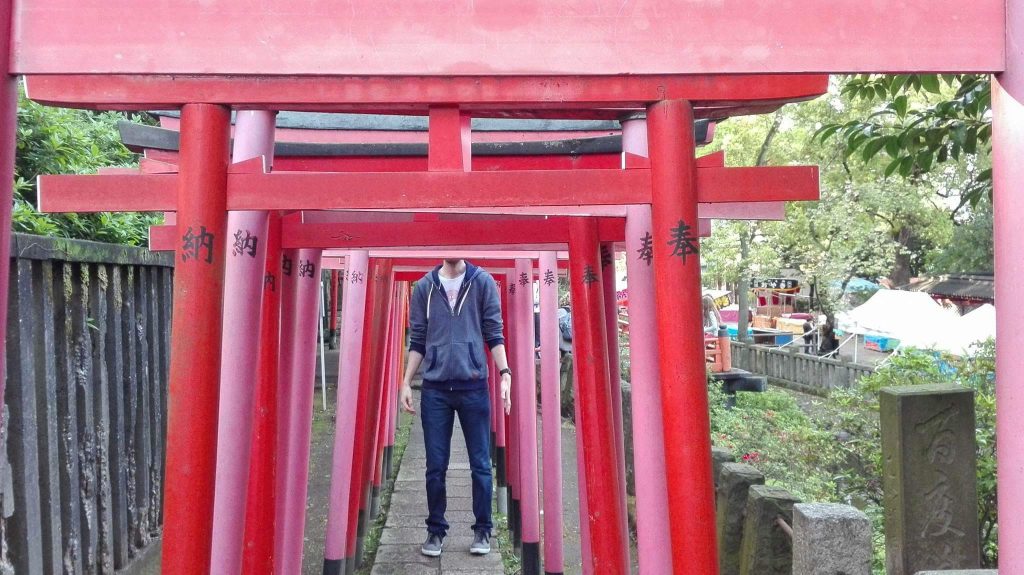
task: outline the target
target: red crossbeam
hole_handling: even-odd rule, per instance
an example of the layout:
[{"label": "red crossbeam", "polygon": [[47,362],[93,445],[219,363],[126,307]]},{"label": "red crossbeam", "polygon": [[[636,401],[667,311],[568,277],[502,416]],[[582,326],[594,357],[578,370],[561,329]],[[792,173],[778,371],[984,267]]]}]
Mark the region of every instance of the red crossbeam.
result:
[{"label": "red crossbeam", "polygon": [[[651,183],[649,169],[624,170],[554,170],[495,172],[332,173],[310,172],[283,172],[267,174],[235,173],[228,175],[228,210],[264,210],[469,208],[515,206],[617,205],[650,203]],[[46,212],[169,211],[175,210],[177,175],[63,175],[41,176],[39,180],[40,210]],[[819,199],[818,168],[813,166],[702,168],[697,170],[698,197],[701,203],[798,201]]]},{"label": "red crossbeam", "polygon": [[543,116],[546,109],[552,117],[619,117],[625,110],[642,109],[646,103],[666,99],[685,99],[693,102],[695,107],[716,110],[715,117],[728,117],[730,106],[778,107],[785,103],[816,98],[827,91],[828,75],[722,75],[570,76],[554,78],[543,76],[438,77],[424,76],[370,77],[320,76],[260,77],[258,82],[247,76],[91,75],[45,75],[33,75],[26,79],[27,90],[33,100],[59,106],[116,109],[164,109],[190,102],[219,103],[247,108],[372,113],[426,113],[429,106],[457,102],[461,110],[479,118],[491,113],[506,118],[519,109],[529,116]]},{"label": "red crossbeam", "polygon": [[[315,247],[341,249],[368,248],[395,248],[411,246],[536,246],[543,249],[565,249],[568,240],[567,229],[568,218],[551,218],[547,219],[413,222],[369,223],[364,222],[344,223],[310,224],[289,220],[282,221],[282,244],[284,248],[303,247]],[[171,251],[181,242],[174,225],[150,227],[150,249],[154,251]],[[625,227],[623,218],[598,218],[601,241],[618,242],[624,241]]]},{"label": "red crossbeam", "polygon": [[[531,220],[446,222],[448,221],[392,223],[386,226],[372,223],[307,224],[287,221],[282,224],[282,243],[286,248],[295,246],[327,248],[372,248],[401,247],[415,245],[445,246],[460,245],[503,245],[508,246],[520,244],[567,244],[569,217]],[[625,232],[624,219],[600,218],[598,223],[601,241],[623,241]]]}]

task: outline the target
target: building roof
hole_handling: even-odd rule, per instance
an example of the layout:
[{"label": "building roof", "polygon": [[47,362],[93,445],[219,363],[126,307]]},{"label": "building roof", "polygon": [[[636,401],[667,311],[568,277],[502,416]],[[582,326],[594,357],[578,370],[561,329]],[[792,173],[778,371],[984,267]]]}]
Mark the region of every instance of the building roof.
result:
[{"label": "building roof", "polygon": [[940,296],[953,299],[964,299],[994,302],[994,283],[992,275],[978,274],[949,274],[930,277],[917,278],[906,285],[898,288],[909,291],[923,292],[936,296]]}]

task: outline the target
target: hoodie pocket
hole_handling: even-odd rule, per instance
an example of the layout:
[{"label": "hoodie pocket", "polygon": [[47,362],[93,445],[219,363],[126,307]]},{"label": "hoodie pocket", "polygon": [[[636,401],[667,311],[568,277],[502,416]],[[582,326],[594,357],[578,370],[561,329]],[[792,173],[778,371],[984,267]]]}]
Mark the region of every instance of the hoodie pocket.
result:
[{"label": "hoodie pocket", "polygon": [[468,352],[470,359],[472,365],[475,370],[483,370],[482,360],[478,356],[480,353],[479,346],[480,345],[472,342],[467,342]]},{"label": "hoodie pocket", "polygon": [[437,346],[432,346],[428,349],[427,358],[425,372],[429,372],[433,369],[436,362],[437,350]]},{"label": "hoodie pocket", "polygon": [[452,348],[450,343],[445,343],[429,347],[428,351],[429,355],[429,361],[426,370],[423,374],[423,378],[432,381],[445,381],[452,378],[449,372],[451,371],[451,354]]}]

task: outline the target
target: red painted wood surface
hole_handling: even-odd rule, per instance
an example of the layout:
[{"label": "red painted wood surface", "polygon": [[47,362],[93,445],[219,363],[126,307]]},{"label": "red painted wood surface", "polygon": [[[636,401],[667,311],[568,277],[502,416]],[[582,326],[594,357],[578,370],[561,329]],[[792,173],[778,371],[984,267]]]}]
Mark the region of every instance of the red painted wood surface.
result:
[{"label": "red painted wood surface", "polygon": [[[668,496],[673,566],[676,573],[699,573],[713,575],[718,572],[714,499],[710,453],[711,448],[705,361],[702,346],[700,256],[693,230],[686,232],[684,226],[697,227],[694,145],[692,134],[692,115],[687,102],[667,101],[652,105],[647,115],[650,159],[654,186],[652,202],[653,268],[656,275],[655,292],[659,349],[659,374],[662,400],[666,471],[671,483]],[[682,239],[692,238],[691,251]]]},{"label": "red painted wood surface", "polygon": [[445,75],[719,73],[887,71],[989,71],[1002,69],[1004,0],[976,0],[967,6],[959,0],[907,0],[898,4],[857,0],[790,0],[785,2],[726,0],[597,0],[558,2],[539,0],[438,3],[426,0],[354,0],[341,9],[332,0],[233,0],[163,4],[163,9],[139,10],[138,0],[21,0],[16,3],[14,73],[166,73],[189,74],[235,73],[256,75],[295,74],[420,74]]},{"label": "red painted wood surface", "polygon": [[579,406],[578,436],[585,463],[585,477],[580,480],[586,483],[587,505],[594,569],[597,574],[622,575],[629,573],[626,522],[619,500],[621,489],[616,461],[614,423],[610,390],[602,280],[596,224],[592,220],[580,218],[572,221],[569,226],[572,236],[570,266],[570,286],[573,310],[572,316],[575,372],[579,382],[577,402]]},{"label": "red painted wood surface", "polygon": [[267,248],[258,358],[259,366],[253,418],[251,457],[247,501],[242,573],[246,575],[256,575],[272,572],[275,528],[275,474],[278,419],[278,370],[281,305],[280,291],[282,258],[280,216],[271,212],[268,223]]},{"label": "red painted wood surface", "polygon": [[[279,172],[409,172],[426,171],[428,166],[427,156],[279,156],[274,157],[274,169]],[[480,155],[472,157],[472,171],[604,169],[620,169],[622,162],[621,153],[601,153],[597,154],[565,155]],[[176,173],[177,151],[146,149],[140,167],[144,173]],[[718,151],[698,157],[698,167],[724,167],[724,152]],[[422,134],[402,132],[395,143],[415,143]],[[529,133],[522,133],[509,140],[502,141],[524,142],[530,140]],[[561,133],[561,139],[581,138],[579,134]],[[645,157],[636,166],[627,163],[627,167],[648,167]],[[376,142],[370,135],[357,143]],[[316,139],[305,135],[300,141]]]},{"label": "red painted wood surface", "polygon": [[210,563],[218,419],[220,357],[222,328],[222,297],[224,274],[226,211],[226,181],[228,162],[228,108],[196,103],[183,109],[183,153],[177,200],[177,242],[184,242],[184,236],[194,237],[191,243],[179,243],[175,266],[170,373],[168,387],[168,410],[162,563],[162,572],[171,575],[208,572]]},{"label": "red painted wood surface", "polygon": [[[549,170],[498,172],[327,173],[323,172],[279,172],[268,174],[230,174],[228,182],[228,208],[234,210],[392,209],[537,206],[611,205],[651,203],[651,173],[648,169],[600,170]],[[116,175],[59,175],[41,176],[39,182],[40,210],[45,212],[174,211],[177,175]],[[698,198],[701,203],[737,202],[769,202],[815,200],[819,197],[818,169],[815,165],[770,167],[702,168],[697,171]]]},{"label": "red painted wood surface", "polygon": [[[309,224],[285,222],[282,227],[284,247],[294,246],[332,248],[354,248],[463,245],[514,245],[526,243],[568,244],[568,217],[533,220],[450,222],[418,222],[396,223],[384,225],[369,223],[337,224]],[[599,233],[602,241],[624,241],[625,224],[623,219],[601,218],[599,222]]]},{"label": "red painted wood surface", "polygon": [[282,109],[316,111],[357,111],[365,113],[427,113],[430,106],[458,104],[461,110],[477,117],[619,118],[625,109],[642,110],[644,104],[666,98],[688,98],[711,117],[723,118],[732,115],[767,112],[787,102],[814,98],[826,92],[828,77],[824,75],[685,75],[613,76],[606,69],[601,76],[462,76],[436,77],[419,75],[374,77],[334,76],[306,76],[274,77],[261,74],[256,83],[251,76],[231,76],[35,75],[26,78],[29,96],[39,102],[92,108],[157,109],[177,106],[193,100],[236,105],[251,109]]}]

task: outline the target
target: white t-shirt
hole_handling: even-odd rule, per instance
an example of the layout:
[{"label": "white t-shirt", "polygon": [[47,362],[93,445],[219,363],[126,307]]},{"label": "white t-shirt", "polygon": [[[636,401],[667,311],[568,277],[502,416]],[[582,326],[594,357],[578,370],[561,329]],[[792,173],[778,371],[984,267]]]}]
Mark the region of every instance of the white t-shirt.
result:
[{"label": "white t-shirt", "polygon": [[465,272],[456,277],[451,279],[446,278],[442,275],[439,274],[439,278],[447,296],[450,308],[454,310],[458,296],[458,295],[465,277]]}]

